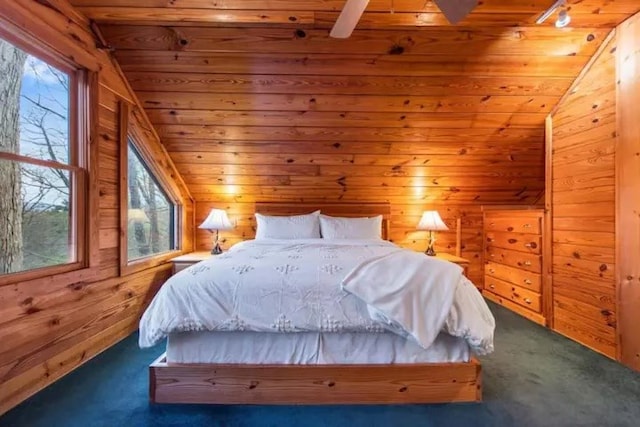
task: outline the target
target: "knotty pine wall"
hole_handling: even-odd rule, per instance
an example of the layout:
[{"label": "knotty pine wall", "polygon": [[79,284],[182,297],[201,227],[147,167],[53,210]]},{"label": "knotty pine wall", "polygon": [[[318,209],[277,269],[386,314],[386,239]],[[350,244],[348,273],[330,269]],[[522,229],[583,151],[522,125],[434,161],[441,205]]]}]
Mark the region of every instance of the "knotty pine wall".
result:
[{"label": "knotty pine wall", "polygon": [[618,138],[616,150],[616,239],[618,315],[618,357],[620,361],[640,372],[640,335],[637,330],[640,323],[640,218],[638,214],[640,210],[640,139],[640,51],[637,44],[640,39],[640,14],[637,14],[617,27],[617,108]]},{"label": "knotty pine wall", "polygon": [[[123,21],[116,25],[101,24],[102,31],[196,201],[196,224],[203,220],[212,207],[225,209],[238,225],[235,230],[223,233],[228,245],[254,236],[253,206],[256,201],[386,201],[392,204],[391,239],[400,245],[424,251],[427,233],[415,231],[422,210],[437,209],[452,229],[438,235],[437,250],[454,251],[456,217],[462,217],[463,256],[471,259],[470,278],[482,284],[481,243],[482,204],[537,204],[544,199],[544,120],[609,32],[602,28],[578,28],[562,32],[546,27],[438,27],[415,29],[356,30],[348,40],[329,39],[328,31],[295,26],[251,28],[201,27],[182,22],[179,26],[141,25]],[[211,247],[210,233],[199,230],[196,235],[196,247],[203,249]],[[91,2],[76,0],[77,5]],[[171,10],[179,17],[180,9]]]},{"label": "knotty pine wall", "polygon": [[[64,275],[0,286],[0,401],[0,415],[35,392],[54,381],[126,336],[136,329],[142,309],[170,273],[170,265],[164,264],[126,276],[119,276],[119,247],[118,132],[118,100],[135,104],[135,99],[122,78],[116,65],[107,54],[94,48],[96,41],[88,29],[88,20],[79,15],[64,1],[55,1],[46,6],[35,0],[4,0],[0,5],[0,16],[10,24],[20,27],[37,39],[99,69],[99,126],[98,133],[99,155],[99,269],[95,275],[86,277],[68,273]],[[147,128],[145,141],[168,176],[178,176],[170,160],[146,123],[141,124]],[[193,207],[187,190],[176,182],[175,188],[182,196],[188,222],[193,220]],[[182,246],[191,251],[193,231],[190,227],[184,230]]]},{"label": "knotty pine wall", "polygon": [[575,89],[561,102],[553,116],[553,144],[551,168],[552,177],[553,289],[553,329],[611,357],[616,357],[616,295],[615,272],[615,170],[616,124],[616,39],[614,35],[577,84]]},{"label": "knotty pine wall", "polygon": [[640,342],[637,331],[640,320],[640,289],[637,284],[640,276],[640,225],[638,214],[640,131],[640,53],[637,49],[640,32],[640,14],[636,14],[613,31],[608,42],[594,58],[552,115],[552,134],[550,159],[552,235],[553,262],[552,267],[554,312],[553,325],[555,330],[635,369],[640,371]]}]

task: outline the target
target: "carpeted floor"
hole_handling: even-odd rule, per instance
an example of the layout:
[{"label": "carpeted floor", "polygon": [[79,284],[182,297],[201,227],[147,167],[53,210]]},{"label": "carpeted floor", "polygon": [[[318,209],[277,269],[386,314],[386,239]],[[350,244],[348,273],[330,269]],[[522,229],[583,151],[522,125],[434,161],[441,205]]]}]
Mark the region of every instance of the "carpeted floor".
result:
[{"label": "carpeted floor", "polygon": [[640,426],[640,375],[577,344],[532,323],[498,306],[491,304],[497,323],[495,354],[482,358],[484,378],[484,402],[480,404],[365,406],[246,406],[152,405],[148,403],[147,365],[163,351],[163,346],[140,351],[136,344],[137,336],[133,335],[38,394],[0,418],[0,426],[59,427],[92,426],[303,426],[307,427],[414,426]]}]

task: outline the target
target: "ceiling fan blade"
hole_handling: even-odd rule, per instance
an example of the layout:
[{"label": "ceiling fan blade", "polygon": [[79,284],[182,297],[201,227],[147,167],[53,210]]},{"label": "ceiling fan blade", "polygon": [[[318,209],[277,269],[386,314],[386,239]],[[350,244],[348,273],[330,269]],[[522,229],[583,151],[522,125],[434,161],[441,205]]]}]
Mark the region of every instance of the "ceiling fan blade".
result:
[{"label": "ceiling fan blade", "polygon": [[330,36],[336,38],[348,38],[352,33],[370,0],[347,0],[347,1],[342,10],[330,33]]},{"label": "ceiling fan blade", "polygon": [[455,25],[467,16],[478,4],[478,0],[433,0],[451,24]]}]

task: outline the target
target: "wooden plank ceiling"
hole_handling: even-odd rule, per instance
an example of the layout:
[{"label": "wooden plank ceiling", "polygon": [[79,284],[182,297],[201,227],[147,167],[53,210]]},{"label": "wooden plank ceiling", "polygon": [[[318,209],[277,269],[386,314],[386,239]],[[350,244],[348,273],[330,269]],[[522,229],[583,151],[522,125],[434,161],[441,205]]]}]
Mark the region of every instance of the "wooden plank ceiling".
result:
[{"label": "wooden plank ceiling", "polygon": [[[568,0],[572,20],[570,28],[555,29],[556,14],[540,27],[533,22],[553,0],[484,0],[460,25],[450,26],[431,0],[372,0],[354,34],[347,40],[329,39],[329,30],[344,4],[343,0],[137,0],[132,8],[130,0],[71,0],[80,11],[96,21],[199,205],[198,220],[212,204],[225,207],[241,216],[250,211],[253,201],[313,199],[392,202],[392,237],[403,244],[423,246],[414,230],[421,209],[441,205],[447,222],[457,215],[466,216],[467,248],[471,257],[480,254],[479,205],[490,203],[538,203],[544,188],[544,120],[604,39],[610,29],[640,9],[638,0]],[[238,238],[253,235],[250,216],[239,221]]]}]

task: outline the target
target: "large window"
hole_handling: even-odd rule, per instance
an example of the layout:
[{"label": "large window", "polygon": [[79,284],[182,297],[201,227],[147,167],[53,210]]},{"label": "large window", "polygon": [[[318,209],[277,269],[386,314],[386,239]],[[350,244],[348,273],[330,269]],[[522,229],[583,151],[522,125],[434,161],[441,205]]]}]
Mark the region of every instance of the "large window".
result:
[{"label": "large window", "polygon": [[167,252],[176,249],[176,207],[154,176],[143,160],[143,158],[130,140],[128,144],[128,164],[127,177],[128,181],[127,242],[127,254],[128,262]]},{"label": "large window", "polygon": [[23,272],[46,267],[83,263],[84,222],[86,173],[80,140],[78,117],[80,85],[84,85],[81,73],[54,58],[38,58],[0,37],[0,275]]}]

